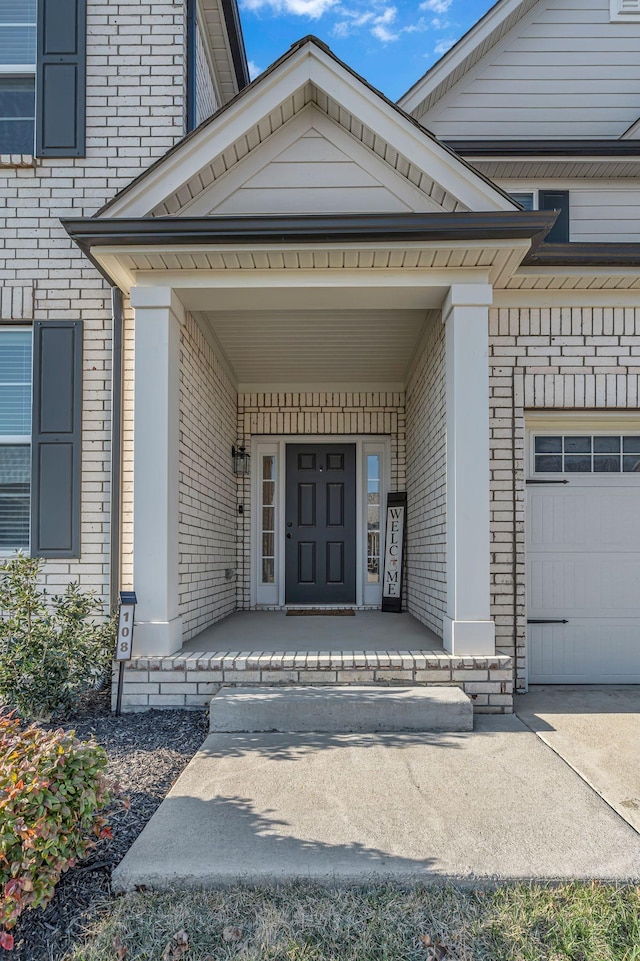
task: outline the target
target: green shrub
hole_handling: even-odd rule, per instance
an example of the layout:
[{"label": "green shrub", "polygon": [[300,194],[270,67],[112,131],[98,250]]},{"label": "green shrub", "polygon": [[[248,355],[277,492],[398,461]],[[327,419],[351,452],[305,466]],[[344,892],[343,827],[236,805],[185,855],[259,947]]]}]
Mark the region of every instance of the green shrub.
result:
[{"label": "green shrub", "polygon": [[11,949],[13,939],[8,933],[24,910],[46,905],[53,895],[60,876],[88,851],[100,837],[111,836],[101,813],[111,799],[104,771],[107,761],[105,753],[94,741],[82,742],[76,739],[74,732],[46,731],[34,725],[24,728],[15,715],[0,712],[0,893],[0,946]]},{"label": "green shrub", "polygon": [[114,619],[100,619],[102,608],[93,591],[82,592],[77,583],[69,583],[63,595],[51,596],[39,584],[42,560],[18,554],[0,566],[0,702],[17,709],[21,717],[47,719],[55,715],[63,716],[70,711],[78,697],[106,675],[112,656],[114,641]]}]

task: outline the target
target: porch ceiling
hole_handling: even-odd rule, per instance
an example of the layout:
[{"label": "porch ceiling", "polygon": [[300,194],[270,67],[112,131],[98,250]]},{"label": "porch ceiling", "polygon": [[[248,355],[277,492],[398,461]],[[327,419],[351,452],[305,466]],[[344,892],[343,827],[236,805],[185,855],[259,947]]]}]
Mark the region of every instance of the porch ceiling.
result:
[{"label": "porch ceiling", "polygon": [[199,324],[213,336],[218,352],[222,354],[240,389],[249,389],[252,385],[269,383],[290,388],[299,383],[332,384],[404,385],[414,353],[426,327],[437,311],[399,309],[391,310],[307,310],[268,310],[192,311]]}]

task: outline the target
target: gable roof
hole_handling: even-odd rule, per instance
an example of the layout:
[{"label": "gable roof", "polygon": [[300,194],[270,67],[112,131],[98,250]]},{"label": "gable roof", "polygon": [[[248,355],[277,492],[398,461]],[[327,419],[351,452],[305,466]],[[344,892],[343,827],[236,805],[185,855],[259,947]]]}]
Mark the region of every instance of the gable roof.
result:
[{"label": "gable roof", "polygon": [[640,107],[640,20],[618,23],[612,15],[609,0],[525,0],[500,0],[401,100],[401,105],[456,149],[461,140],[500,140],[506,137],[532,141],[553,139],[618,140],[637,120]]},{"label": "gable roof", "polygon": [[448,90],[478,62],[537,4],[539,0],[499,0],[437,61],[398,101],[398,105],[413,116],[420,117],[425,115],[445,94]]},{"label": "gable roof", "polygon": [[230,172],[267,143],[310,104],[347,133],[356,150],[358,143],[397,177],[404,180],[431,200],[423,209],[433,209],[433,202],[444,210],[515,210],[519,206],[507,195],[343,63],[317,37],[304,37],[249,86],[181,141],[97,212],[96,217],[182,216],[196,199],[217,180],[230,182]]}]

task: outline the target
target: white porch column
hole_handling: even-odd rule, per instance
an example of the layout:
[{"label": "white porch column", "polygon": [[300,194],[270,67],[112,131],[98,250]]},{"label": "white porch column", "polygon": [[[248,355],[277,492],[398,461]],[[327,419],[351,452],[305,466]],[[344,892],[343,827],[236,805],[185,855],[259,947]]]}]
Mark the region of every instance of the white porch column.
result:
[{"label": "white porch column", "polygon": [[133,643],[134,655],[169,655],[179,649],[182,643],[182,620],[179,614],[178,545],[179,409],[179,329],[184,320],[183,308],[171,288],[151,287],[134,287],[131,291],[131,303],[135,310],[134,436],[134,585],[138,602]]},{"label": "white porch column", "polygon": [[443,305],[443,321],[446,327],[447,539],[447,615],[444,620],[444,647],[453,654],[495,654],[495,623],[490,619],[489,426],[488,309],[492,299],[492,286],[479,284],[452,285]]}]

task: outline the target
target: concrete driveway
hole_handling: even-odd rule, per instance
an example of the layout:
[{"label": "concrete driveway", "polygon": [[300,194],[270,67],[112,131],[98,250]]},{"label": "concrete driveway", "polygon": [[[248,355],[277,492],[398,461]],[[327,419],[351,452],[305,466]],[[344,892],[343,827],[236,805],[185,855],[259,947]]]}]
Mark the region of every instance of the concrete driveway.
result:
[{"label": "concrete driveway", "polygon": [[558,755],[623,818],[640,834],[640,686],[559,686],[531,687],[529,693],[515,697],[515,710],[521,721]]},{"label": "concrete driveway", "polygon": [[[454,734],[402,733],[398,734],[224,733],[210,735],[113,874],[114,891],[127,891],[143,885],[149,888],[200,888],[244,881],[262,883],[302,878],[359,881],[390,877],[419,881],[460,879],[473,883],[492,878],[592,878],[626,880],[640,878],[640,835],[522,721],[512,716],[476,717],[474,731]],[[526,709],[529,723],[553,731],[554,725]],[[632,797],[627,789],[620,800]]]}]

